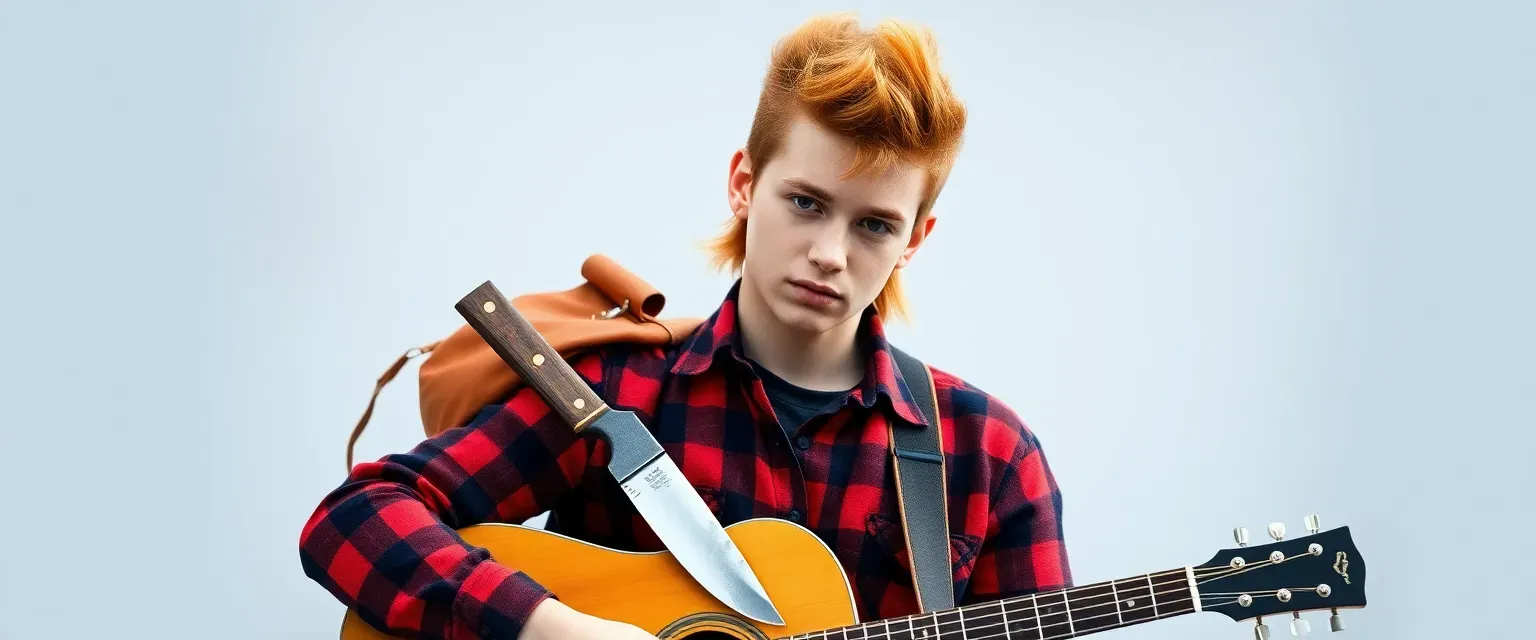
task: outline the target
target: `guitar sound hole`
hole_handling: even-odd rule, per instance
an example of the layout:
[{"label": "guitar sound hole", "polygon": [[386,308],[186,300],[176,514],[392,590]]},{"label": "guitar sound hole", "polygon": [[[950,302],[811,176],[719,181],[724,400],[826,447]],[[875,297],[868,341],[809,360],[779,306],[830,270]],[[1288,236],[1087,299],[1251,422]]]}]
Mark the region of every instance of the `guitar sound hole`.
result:
[{"label": "guitar sound hole", "polygon": [[712,612],[691,615],[675,621],[659,632],[656,636],[668,640],[769,640],[767,636],[752,626],[730,616]]}]

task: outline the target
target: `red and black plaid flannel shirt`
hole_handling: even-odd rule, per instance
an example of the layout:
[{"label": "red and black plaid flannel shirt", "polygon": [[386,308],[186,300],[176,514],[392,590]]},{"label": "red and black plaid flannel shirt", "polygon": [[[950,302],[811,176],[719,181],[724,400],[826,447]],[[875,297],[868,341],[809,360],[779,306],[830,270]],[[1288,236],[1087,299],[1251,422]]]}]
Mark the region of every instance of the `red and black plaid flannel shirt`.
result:
[{"label": "red and black plaid flannel shirt", "polygon": [[[578,436],[527,386],[501,404],[488,407],[462,428],[448,430],[403,453],[356,465],[344,482],[323,500],[301,531],[300,555],[304,572],[375,627],[430,638],[517,637],[532,607],[550,594],[532,578],[465,543],[453,529],[483,522],[519,522],[550,510],[552,527],[569,536],[617,549],[651,551],[663,548],[606,471],[607,444],[593,435]],[[927,424],[893,361],[878,316],[866,312],[860,335],[871,355],[865,377],[840,408],[808,422],[792,442],[779,427],[763,387],[742,355],[734,312],[739,280],[716,312],[677,349],[616,349],[577,358],[573,366],[613,408],[636,412],[725,525],[752,518],[773,517],[799,522],[827,542],[848,575],[862,621],[916,613],[888,453],[887,419]],[[1070,586],[1070,571],[1062,537],[1060,493],[1036,438],[1006,405],[955,376],[933,369],[944,435],[954,583],[957,604]]]}]

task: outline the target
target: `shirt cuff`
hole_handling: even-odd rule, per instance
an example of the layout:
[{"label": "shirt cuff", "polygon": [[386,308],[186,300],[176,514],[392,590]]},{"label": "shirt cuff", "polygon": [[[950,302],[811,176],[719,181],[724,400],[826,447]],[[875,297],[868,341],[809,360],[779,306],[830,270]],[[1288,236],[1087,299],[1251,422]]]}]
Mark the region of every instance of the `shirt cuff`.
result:
[{"label": "shirt cuff", "polygon": [[477,638],[513,640],[519,636],[533,609],[545,599],[554,596],[551,592],[526,574],[492,561],[484,561],[477,565],[461,585],[454,607],[456,616],[465,629],[472,630]]}]

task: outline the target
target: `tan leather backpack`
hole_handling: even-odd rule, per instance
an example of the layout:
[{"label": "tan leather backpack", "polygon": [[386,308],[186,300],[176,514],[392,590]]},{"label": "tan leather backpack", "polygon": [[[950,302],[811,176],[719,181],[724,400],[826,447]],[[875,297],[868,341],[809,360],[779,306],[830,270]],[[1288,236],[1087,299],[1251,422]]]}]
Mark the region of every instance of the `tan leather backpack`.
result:
[{"label": "tan leather backpack", "polygon": [[[690,335],[704,319],[699,317],[659,318],[666,300],[660,291],[608,257],[596,253],[584,261],[580,270],[585,282],[564,291],[530,293],[511,298],[511,303],[567,361],[593,347],[616,343],[675,345]],[[522,382],[518,376],[467,323],[448,336],[404,352],[378,379],[367,406],[347,441],[346,469],[353,467],[353,449],[370,419],[379,394],[412,358],[427,355],[418,370],[421,420],[426,437],[463,424],[486,405],[506,397]]]}]

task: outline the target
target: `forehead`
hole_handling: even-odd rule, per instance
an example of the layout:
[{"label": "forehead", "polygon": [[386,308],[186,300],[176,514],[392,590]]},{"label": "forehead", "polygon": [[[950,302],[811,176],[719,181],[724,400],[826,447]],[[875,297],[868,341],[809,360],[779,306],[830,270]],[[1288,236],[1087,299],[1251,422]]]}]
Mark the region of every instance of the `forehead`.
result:
[{"label": "forehead", "polygon": [[776,185],[785,179],[803,179],[837,195],[839,199],[857,199],[861,206],[874,206],[890,208],[904,212],[909,218],[913,216],[921,200],[926,174],[922,167],[906,162],[899,162],[878,173],[863,172],[842,178],[853,165],[856,148],[851,141],[802,117],[797,117],[788,128],[777,157],[771,161],[765,171],[767,182]]}]

